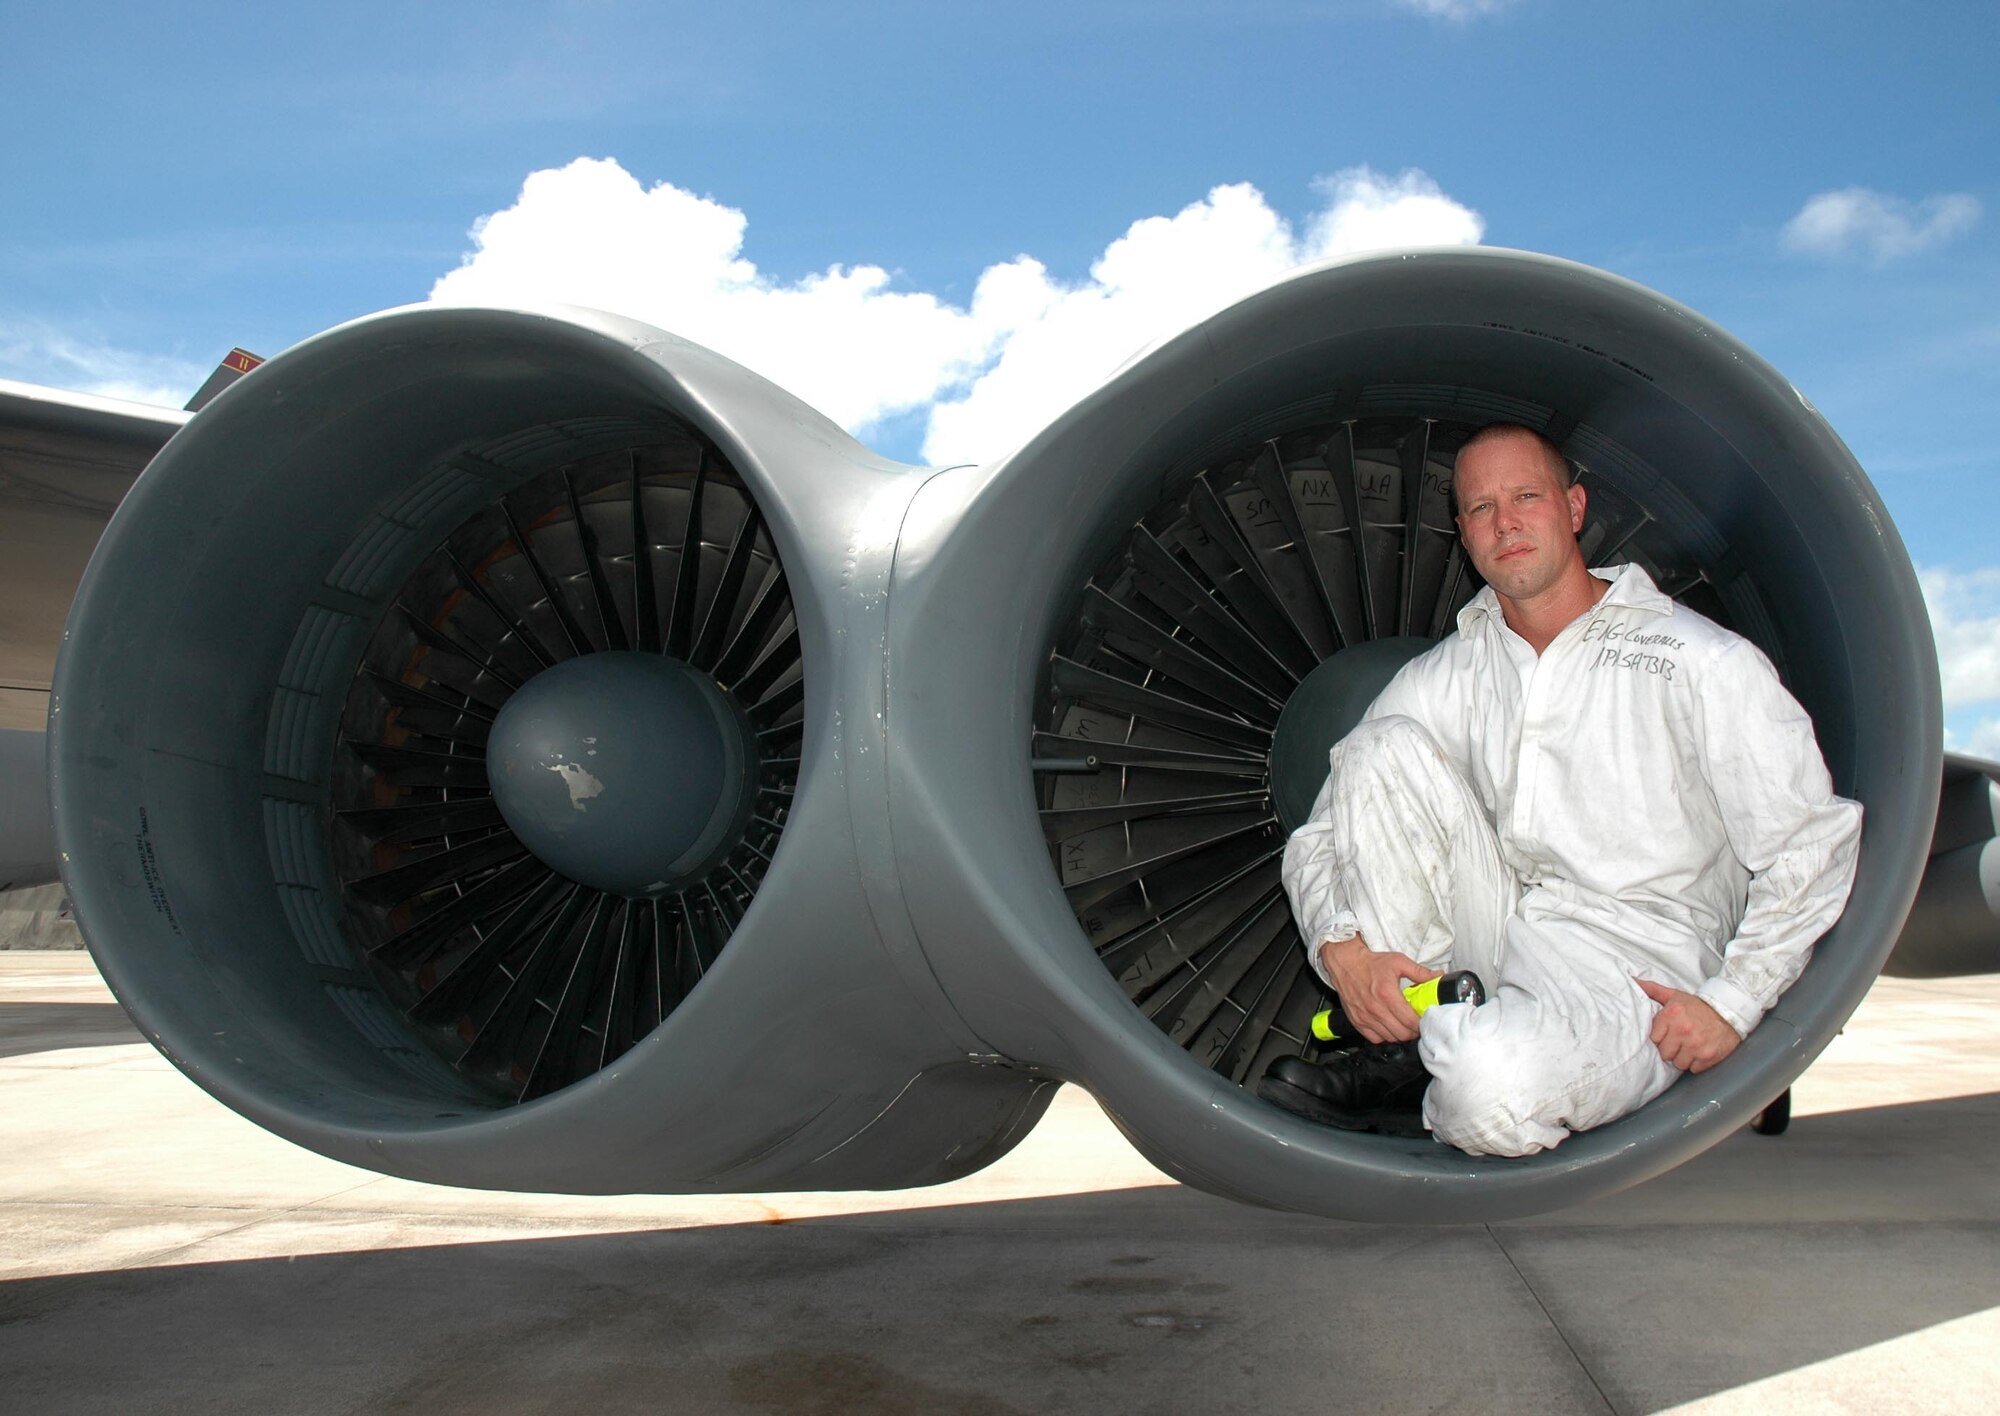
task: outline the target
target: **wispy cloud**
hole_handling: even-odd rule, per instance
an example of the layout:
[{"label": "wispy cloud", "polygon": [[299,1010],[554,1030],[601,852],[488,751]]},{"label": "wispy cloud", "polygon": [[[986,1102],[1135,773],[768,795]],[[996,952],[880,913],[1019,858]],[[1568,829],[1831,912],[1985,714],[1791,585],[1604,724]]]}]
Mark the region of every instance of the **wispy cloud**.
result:
[{"label": "wispy cloud", "polygon": [[0,376],[96,395],[179,409],[204,378],[207,369],[178,357],[141,353],[66,334],[37,321],[0,318]]},{"label": "wispy cloud", "polygon": [[1516,7],[1520,0],[1391,0],[1400,8],[1435,18],[1462,24]]},{"label": "wispy cloud", "polygon": [[1783,247],[1791,253],[1827,259],[1858,258],[1880,265],[1940,245],[1970,230],[1981,217],[1981,205],[1972,195],[1961,193],[1938,194],[1913,202],[1861,186],[1815,194],[1786,224],[1779,235]]},{"label": "wispy cloud", "polygon": [[1313,261],[1378,246],[1477,242],[1483,220],[1415,170],[1392,177],[1357,166],[1315,183],[1319,204],[1297,228],[1249,184],[1221,185],[1173,215],[1144,217],[1108,245],[1082,281],[1064,282],[1028,254],[986,268],[965,303],[905,288],[882,266],[838,264],[794,282],[768,277],[744,253],[749,220],[743,211],[661,181],[648,189],[612,159],[581,159],[529,175],[515,204],[478,221],[464,263],[435,283],[432,299],[456,303],[561,301],[610,309],[663,326],[752,367],[859,433],[893,418],[923,420],[922,455],[934,462],[982,460],[1008,451],[1142,347]]}]

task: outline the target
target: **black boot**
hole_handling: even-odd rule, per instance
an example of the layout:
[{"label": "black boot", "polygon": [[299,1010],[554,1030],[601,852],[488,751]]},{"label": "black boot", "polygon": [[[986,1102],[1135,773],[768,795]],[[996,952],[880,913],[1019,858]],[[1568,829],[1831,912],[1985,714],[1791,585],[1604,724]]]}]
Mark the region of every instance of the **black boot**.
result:
[{"label": "black boot", "polygon": [[1431,1077],[1422,1064],[1415,1042],[1355,1046],[1336,1051],[1315,1065],[1301,1057],[1281,1057],[1269,1065],[1257,1095],[1283,1108],[1330,1126],[1392,1135],[1419,1136],[1426,1134],[1421,1121],[1421,1102]]}]

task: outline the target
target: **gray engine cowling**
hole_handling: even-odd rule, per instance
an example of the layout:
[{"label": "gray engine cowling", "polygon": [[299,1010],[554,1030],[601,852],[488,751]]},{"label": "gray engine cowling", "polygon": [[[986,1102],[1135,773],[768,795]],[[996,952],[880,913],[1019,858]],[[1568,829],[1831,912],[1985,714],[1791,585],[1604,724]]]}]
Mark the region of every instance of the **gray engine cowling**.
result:
[{"label": "gray engine cowling", "polygon": [[[1938,673],[1914,573],[1879,501],[1839,439],[1783,379],[1725,333],[1662,297],[1591,269],[1518,253],[1457,249],[1357,259],[1304,272],[1156,348],[996,466],[934,472],[887,464],[782,392],[700,348],[601,314],[412,309],[342,327],[274,360],[205,409],[144,475],[92,560],[57,676],[50,754],[65,875],[104,973],[151,1038],[214,1094],[281,1134],[348,1161],[446,1183],[582,1191],[879,1187],[925,1183],[978,1168],[1026,1132],[1058,1078],[1086,1085],[1148,1156],[1189,1183],[1252,1201],[1357,1218],[1480,1220],[1552,1207],[1654,1175],[1728,1134],[1791,1082],[1851,1012],[1894,943],[1922,871],[1939,789]],[[1543,428],[1579,464],[1592,497],[1586,555],[1645,563],[1664,587],[1759,643],[1813,716],[1839,789],[1868,808],[1856,895],[1801,980],[1732,1059],[1620,1122],[1523,1161],[1475,1161],[1441,1146],[1325,1131],[1260,1103],[1249,1090],[1318,997],[1274,880],[1292,766],[1272,778],[1271,739],[1294,686],[1323,659],[1352,666],[1354,701],[1473,592],[1444,505],[1457,440],[1499,418]],[[576,658],[640,654],[672,660],[668,687],[550,689],[554,737],[488,739],[514,693]],[[681,774],[594,767],[653,740],[703,759]],[[574,826],[584,842],[653,843],[613,870],[551,843]],[[492,785],[500,770],[543,783],[547,822]]]}]

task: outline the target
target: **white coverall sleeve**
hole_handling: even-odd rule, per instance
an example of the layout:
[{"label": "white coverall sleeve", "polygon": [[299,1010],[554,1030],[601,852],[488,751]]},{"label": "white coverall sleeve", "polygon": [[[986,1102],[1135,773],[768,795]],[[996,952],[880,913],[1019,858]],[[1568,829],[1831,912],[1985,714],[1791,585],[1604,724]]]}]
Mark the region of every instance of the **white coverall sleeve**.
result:
[{"label": "white coverall sleeve", "polygon": [[1699,696],[1698,726],[1707,777],[1718,804],[1730,846],[1750,875],[1745,912],[1734,937],[1725,945],[1722,969],[1697,992],[1741,1035],[1746,1035],[1806,966],[1813,945],[1843,911],[1857,867],[1861,805],[1835,795],[1808,716],[1783,687],[1766,657],[1747,641],[1738,641],[1719,655]]},{"label": "white coverall sleeve", "polygon": [[[1334,845],[1330,806],[1331,775],[1321,785],[1308,819],[1290,836],[1283,854],[1281,877],[1312,969],[1330,989],[1334,985],[1322,967],[1319,948],[1321,942],[1342,942],[1360,933],[1358,919],[1340,890],[1341,872]],[[1363,722],[1393,715],[1407,716],[1429,727],[1431,717],[1414,663],[1396,674],[1363,715]]]}]

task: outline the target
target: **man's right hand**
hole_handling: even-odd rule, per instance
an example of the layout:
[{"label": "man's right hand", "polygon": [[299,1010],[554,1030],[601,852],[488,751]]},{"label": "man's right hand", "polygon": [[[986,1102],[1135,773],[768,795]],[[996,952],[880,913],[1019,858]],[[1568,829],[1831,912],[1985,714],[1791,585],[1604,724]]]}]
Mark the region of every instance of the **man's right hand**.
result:
[{"label": "man's right hand", "polygon": [[1344,941],[1320,943],[1320,959],[1338,994],[1343,1010],[1362,1037],[1372,1044],[1415,1041],[1419,1035],[1418,1016],[1401,992],[1406,983],[1418,983],[1441,976],[1441,971],[1424,967],[1401,953],[1372,951],[1359,935]]}]

